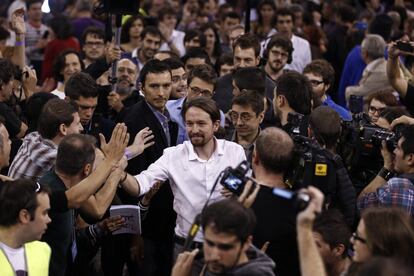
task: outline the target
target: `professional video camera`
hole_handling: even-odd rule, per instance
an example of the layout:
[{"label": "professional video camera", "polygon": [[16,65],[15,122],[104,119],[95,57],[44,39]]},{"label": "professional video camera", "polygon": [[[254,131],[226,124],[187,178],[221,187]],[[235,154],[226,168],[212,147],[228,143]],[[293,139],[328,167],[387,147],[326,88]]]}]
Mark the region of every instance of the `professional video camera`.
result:
[{"label": "professional video camera", "polygon": [[367,185],[376,175],[383,165],[383,160],[381,154],[381,149],[382,141],[385,141],[389,151],[393,152],[398,142],[400,136],[401,126],[397,126],[394,132],[382,128],[376,125],[371,122],[368,115],[364,113],[361,113],[353,115],[353,120],[348,122],[343,122],[342,131],[338,148],[338,152],[342,157],[349,172],[350,177],[357,189],[361,189]]},{"label": "professional video camera", "polygon": [[306,122],[304,122],[306,116],[296,113],[288,113],[288,124],[290,127],[287,131],[292,138],[295,144],[293,161],[289,170],[286,174],[286,182],[296,190],[311,185],[316,186],[326,195],[333,194],[336,185],[335,164],[334,155],[310,138],[304,136],[300,130]]}]

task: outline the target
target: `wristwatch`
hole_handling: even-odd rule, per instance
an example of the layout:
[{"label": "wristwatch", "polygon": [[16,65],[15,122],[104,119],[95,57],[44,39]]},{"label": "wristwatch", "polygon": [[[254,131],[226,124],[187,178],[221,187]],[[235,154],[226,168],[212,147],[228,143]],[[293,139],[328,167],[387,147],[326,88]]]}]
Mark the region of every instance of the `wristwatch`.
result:
[{"label": "wristwatch", "polygon": [[381,177],[387,181],[393,177],[394,177],[395,174],[389,170],[384,167],[378,172],[380,173],[376,174],[380,177]]}]

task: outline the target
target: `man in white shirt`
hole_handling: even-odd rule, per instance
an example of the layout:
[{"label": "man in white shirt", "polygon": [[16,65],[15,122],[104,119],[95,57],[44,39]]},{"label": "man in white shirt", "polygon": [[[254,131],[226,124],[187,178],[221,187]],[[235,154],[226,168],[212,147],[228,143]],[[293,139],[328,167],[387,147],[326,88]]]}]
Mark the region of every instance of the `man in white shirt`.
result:
[{"label": "man in white shirt", "polygon": [[177,20],[177,15],[175,11],[170,7],[165,7],[160,10],[158,18],[159,22],[158,27],[163,36],[164,42],[161,46],[159,50],[169,50],[181,57],[185,55],[185,51],[184,42],[185,33],[181,31],[176,30]]},{"label": "man in white shirt", "polygon": [[[169,180],[174,197],[174,209],[177,214],[175,233],[175,255],[180,252],[196,215],[200,212],[212,191],[210,202],[214,202],[225,198],[221,194],[222,187],[218,187],[212,192],[214,182],[222,171],[229,166],[234,167],[246,159],[243,148],[235,143],[215,138],[214,134],[220,127],[220,112],[216,104],[213,100],[203,97],[197,97],[187,102],[183,112],[186,124],[186,128],[190,141],[185,141],[183,144],[165,149],[162,156],[146,170],[135,176],[128,175],[122,186],[127,192],[137,196],[145,193],[158,181],[162,182]],[[198,233],[195,238],[194,248],[201,247],[203,239],[202,233]]]},{"label": "man in white shirt", "polygon": [[286,64],[285,69],[293,70],[301,73],[306,65],[311,62],[311,54],[310,45],[308,41],[293,34],[294,22],[294,13],[287,8],[279,8],[276,13],[276,26],[278,33],[283,35],[289,38],[293,45],[294,51],[293,49],[292,61],[290,64]]}]

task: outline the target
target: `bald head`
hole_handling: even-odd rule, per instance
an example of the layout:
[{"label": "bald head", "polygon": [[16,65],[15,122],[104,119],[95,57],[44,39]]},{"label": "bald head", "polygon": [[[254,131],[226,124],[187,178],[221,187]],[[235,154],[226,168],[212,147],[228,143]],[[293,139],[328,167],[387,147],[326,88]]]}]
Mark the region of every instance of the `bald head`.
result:
[{"label": "bald head", "polygon": [[269,172],[278,174],[286,172],[290,164],[293,157],[293,152],[294,144],[292,139],[286,132],[281,129],[273,127],[269,127],[262,131],[256,141],[256,145],[255,149],[256,155],[260,164]]}]

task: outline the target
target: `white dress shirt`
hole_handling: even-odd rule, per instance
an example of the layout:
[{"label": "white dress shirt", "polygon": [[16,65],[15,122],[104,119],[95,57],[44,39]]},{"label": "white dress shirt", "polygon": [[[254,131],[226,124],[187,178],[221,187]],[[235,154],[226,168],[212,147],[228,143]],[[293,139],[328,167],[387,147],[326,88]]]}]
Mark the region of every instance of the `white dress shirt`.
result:
[{"label": "white dress shirt", "polygon": [[308,41],[302,38],[295,35],[292,35],[291,41],[293,46],[294,50],[292,54],[292,62],[289,64],[285,64],[285,69],[297,71],[297,72],[302,73],[305,66],[311,62],[312,60],[310,45]]},{"label": "white dress shirt", "polygon": [[[186,51],[184,45],[184,41],[185,33],[177,30],[173,30],[172,34],[169,40],[171,41],[179,52],[179,56],[181,57],[185,55]],[[167,50],[171,50],[167,43],[165,41],[161,46],[159,50],[162,51]]]},{"label": "white dress shirt", "polygon": [[[243,148],[239,145],[233,142],[214,138],[216,143],[215,151],[209,160],[203,160],[199,158],[190,141],[185,141],[183,144],[165,149],[163,155],[146,170],[135,176],[140,186],[140,194],[146,193],[154,185],[156,181],[164,181],[169,180],[174,197],[174,209],[177,214],[175,231],[176,235],[186,238],[196,215],[200,213],[213,187],[215,180],[224,169],[230,166],[234,168],[246,159]],[[222,189],[221,184],[219,183],[212,195],[210,203],[225,199],[220,193]],[[199,242],[203,241],[201,230],[194,239]]]}]

